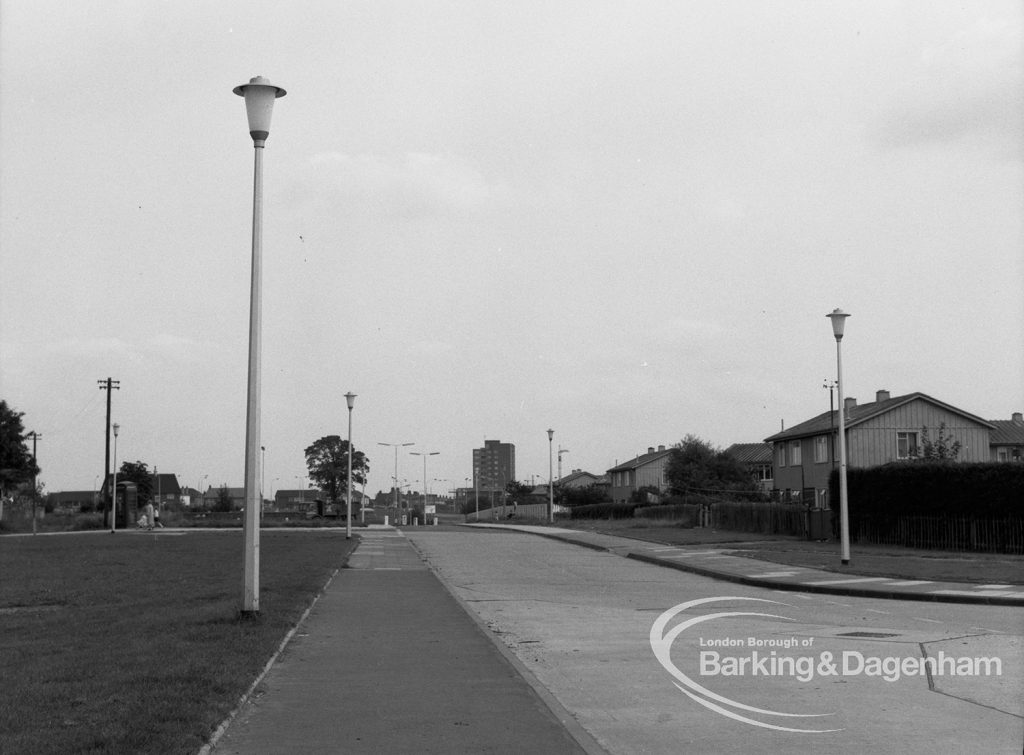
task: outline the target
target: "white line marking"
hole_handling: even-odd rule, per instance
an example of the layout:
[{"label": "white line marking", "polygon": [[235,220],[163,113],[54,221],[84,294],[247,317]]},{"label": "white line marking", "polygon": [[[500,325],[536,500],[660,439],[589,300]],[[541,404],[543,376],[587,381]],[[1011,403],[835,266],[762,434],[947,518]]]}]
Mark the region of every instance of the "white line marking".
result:
[{"label": "white line marking", "polygon": [[1007,634],[1001,631],[983,627],[975,627],[971,627],[971,629],[982,630],[988,632],[999,634]]},{"label": "white line marking", "polygon": [[890,612],[882,610],[866,608],[865,610],[867,611],[876,613],[881,614],[889,614]]},{"label": "white line marking", "polygon": [[910,617],[916,620],[931,623],[940,624],[944,623],[942,621],[921,617]]},{"label": "white line marking", "polygon": [[893,581],[887,582],[887,585],[892,586],[915,586],[929,584],[934,584],[934,582],[925,580],[909,580],[905,581]]},{"label": "white line marking", "polygon": [[810,585],[834,585],[860,583],[886,581],[886,578],[876,577],[864,577],[862,578],[857,578],[809,582],[804,582],[801,584]]}]

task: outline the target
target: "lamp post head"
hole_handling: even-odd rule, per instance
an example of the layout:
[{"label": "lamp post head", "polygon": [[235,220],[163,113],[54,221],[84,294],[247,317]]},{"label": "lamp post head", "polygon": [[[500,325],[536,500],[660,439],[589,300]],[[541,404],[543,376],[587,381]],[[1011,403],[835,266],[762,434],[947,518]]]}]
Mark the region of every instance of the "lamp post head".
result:
[{"label": "lamp post head", "polygon": [[345,394],[345,396],[347,402],[347,406],[350,412],[354,406],[354,401],[357,395],[349,392]]},{"label": "lamp post head", "polygon": [[256,146],[262,146],[269,135],[271,118],[274,100],[285,95],[286,90],[271,84],[269,80],[261,76],[251,78],[248,84],[239,85],[233,89],[234,93],[245,98],[246,108],[250,134]]},{"label": "lamp post head", "polygon": [[114,423],[112,427],[114,436],[117,437],[119,433],[120,426],[118,423]]},{"label": "lamp post head", "polygon": [[547,432],[549,439],[549,443],[553,438],[553,433],[554,433],[553,429],[548,429]]},{"label": "lamp post head", "polygon": [[850,316],[848,313],[844,313],[841,309],[838,308],[826,316],[832,321],[832,327],[835,338],[837,341],[841,340],[844,334],[845,319]]}]

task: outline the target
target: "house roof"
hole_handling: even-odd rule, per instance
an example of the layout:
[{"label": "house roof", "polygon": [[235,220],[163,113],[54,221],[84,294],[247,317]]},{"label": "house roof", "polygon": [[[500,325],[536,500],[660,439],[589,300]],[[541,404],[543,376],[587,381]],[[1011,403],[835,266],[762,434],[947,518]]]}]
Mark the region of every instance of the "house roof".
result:
[{"label": "house roof", "polygon": [[736,443],[725,449],[725,453],[731,456],[741,463],[745,464],[772,463],[772,448],[770,443]]},{"label": "house roof", "polygon": [[990,434],[990,445],[1024,445],[1024,421],[1014,419],[1012,420],[991,420],[990,423],[994,428]]},{"label": "house roof", "polygon": [[85,491],[64,491],[49,493],[48,497],[54,504],[66,502],[91,501],[98,495],[96,491],[89,490]]},{"label": "house roof", "polygon": [[[992,430],[995,426],[988,421],[933,398],[921,392],[912,393],[864,404],[857,404],[847,409],[845,425],[848,429],[916,400],[922,400],[971,420]],[[766,438],[765,442],[800,438],[828,433],[838,426],[838,410],[825,412],[813,418]]]},{"label": "house roof", "polygon": [[633,470],[651,463],[669,455],[672,449],[664,449],[640,455],[631,460],[618,465],[607,470],[608,473],[623,471]]},{"label": "house roof", "polygon": [[598,482],[599,476],[592,473],[581,470],[574,470],[574,471],[558,480],[558,484],[570,484],[581,480],[584,478],[591,478],[594,482]]},{"label": "house roof", "polygon": [[159,488],[160,495],[177,495],[181,493],[181,489],[175,473],[158,473],[150,475],[151,480],[152,490],[155,494]]}]

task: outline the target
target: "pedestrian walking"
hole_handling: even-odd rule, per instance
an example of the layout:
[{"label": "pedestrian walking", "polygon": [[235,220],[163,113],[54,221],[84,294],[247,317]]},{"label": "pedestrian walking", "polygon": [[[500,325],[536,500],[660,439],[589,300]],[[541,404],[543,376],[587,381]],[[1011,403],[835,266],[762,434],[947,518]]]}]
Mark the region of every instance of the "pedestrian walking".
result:
[{"label": "pedestrian walking", "polygon": [[146,504],[145,510],[146,530],[153,530],[154,516],[154,507],[152,502]]},{"label": "pedestrian walking", "polygon": [[153,518],[154,516],[153,523],[154,527],[163,528],[161,521],[160,512],[159,506],[154,507]]}]

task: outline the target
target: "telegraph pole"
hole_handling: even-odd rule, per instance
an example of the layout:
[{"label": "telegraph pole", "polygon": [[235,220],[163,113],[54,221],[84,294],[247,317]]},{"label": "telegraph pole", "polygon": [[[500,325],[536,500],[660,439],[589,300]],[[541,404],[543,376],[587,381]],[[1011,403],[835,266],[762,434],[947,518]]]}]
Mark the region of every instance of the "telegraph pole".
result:
[{"label": "telegraph pole", "polygon": [[35,470],[38,468],[36,463],[37,455],[37,440],[43,436],[35,431],[26,434],[26,438],[31,437],[33,442],[32,447],[33,468],[32,485],[33,483],[32,496],[32,525],[33,535],[36,535],[37,521],[37,495],[38,491],[37,476]]},{"label": "telegraph pole", "polygon": [[[106,418],[105,431],[105,465],[104,484],[108,489],[108,496],[112,493],[109,489],[110,471],[110,443],[111,421],[111,404],[112,390],[119,390],[119,381],[109,378],[97,381],[100,390],[107,390],[107,396]],[[113,511],[112,506],[107,509]]]}]

